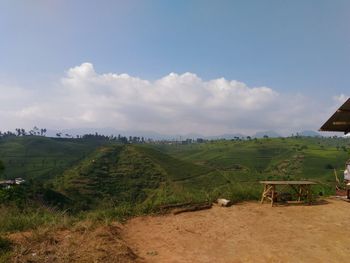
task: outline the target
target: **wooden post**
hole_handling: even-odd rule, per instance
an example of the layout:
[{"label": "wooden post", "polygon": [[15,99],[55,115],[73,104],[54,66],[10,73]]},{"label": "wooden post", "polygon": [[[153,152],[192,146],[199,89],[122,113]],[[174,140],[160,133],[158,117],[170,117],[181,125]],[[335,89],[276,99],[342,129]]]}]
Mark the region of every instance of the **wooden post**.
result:
[{"label": "wooden post", "polygon": [[301,197],[303,190],[302,186],[300,184],[299,186],[299,191],[298,198],[298,202],[302,201],[301,200]]},{"label": "wooden post", "polygon": [[267,188],[267,186],[268,185],[264,184],[264,189],[262,193],[261,204],[263,204],[265,199],[266,192]]},{"label": "wooden post", "polygon": [[275,194],[275,185],[272,185],[272,189],[271,200],[271,208],[273,205]]},{"label": "wooden post", "polygon": [[309,185],[307,185],[307,195],[309,206],[312,202],[312,199],[311,186]]}]

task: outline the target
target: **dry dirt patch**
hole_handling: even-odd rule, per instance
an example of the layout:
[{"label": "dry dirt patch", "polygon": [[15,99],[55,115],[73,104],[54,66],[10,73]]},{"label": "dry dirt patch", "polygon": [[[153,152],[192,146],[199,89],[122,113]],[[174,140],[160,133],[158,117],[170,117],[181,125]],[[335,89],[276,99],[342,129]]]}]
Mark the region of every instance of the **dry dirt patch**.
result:
[{"label": "dry dirt patch", "polygon": [[122,237],[138,255],[148,262],[318,262],[350,262],[350,203],[338,200],[328,199],[319,205],[306,206],[295,205],[271,207],[267,204],[263,205],[253,202],[238,204],[228,208],[214,207],[209,210],[175,215],[138,217],[130,220],[124,227],[122,231]]}]

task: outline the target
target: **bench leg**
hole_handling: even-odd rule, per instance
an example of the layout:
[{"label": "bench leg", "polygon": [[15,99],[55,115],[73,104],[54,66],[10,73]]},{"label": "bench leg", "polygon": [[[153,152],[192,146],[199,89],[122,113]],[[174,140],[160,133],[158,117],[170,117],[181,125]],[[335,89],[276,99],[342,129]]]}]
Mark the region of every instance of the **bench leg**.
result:
[{"label": "bench leg", "polygon": [[271,197],[271,206],[272,208],[273,204],[275,196],[275,186],[272,186]]},{"label": "bench leg", "polygon": [[301,198],[303,190],[302,186],[299,186],[299,191],[298,198],[298,202],[302,201],[301,200]]},{"label": "bench leg", "polygon": [[262,193],[261,202],[262,205],[264,202],[267,189],[267,185],[264,185],[264,189]]}]

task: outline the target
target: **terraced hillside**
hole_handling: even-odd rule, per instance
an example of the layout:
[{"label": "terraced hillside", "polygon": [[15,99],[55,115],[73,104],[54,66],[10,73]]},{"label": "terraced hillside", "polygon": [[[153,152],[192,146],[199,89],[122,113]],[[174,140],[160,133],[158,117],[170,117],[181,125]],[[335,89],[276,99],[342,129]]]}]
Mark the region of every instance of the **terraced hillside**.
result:
[{"label": "terraced hillside", "polygon": [[6,169],[3,177],[13,177],[17,176],[35,179],[53,185],[54,189],[69,198],[77,211],[97,208],[142,205],[144,210],[164,204],[183,202],[212,200],[219,196],[234,200],[255,199],[259,197],[261,186],[258,181],[268,179],[284,180],[301,179],[312,179],[320,182],[319,187],[314,190],[318,193],[331,194],[334,190],[334,168],[340,177],[345,162],[349,156],[349,139],[339,138],[284,138],[237,141],[216,141],[198,144],[181,145],[177,144],[128,144],[124,145],[106,141],[102,142],[76,139],[54,139],[39,137],[18,137],[0,141],[0,157],[4,162]]},{"label": "terraced hillside", "polygon": [[146,147],[130,145],[102,147],[78,164],[64,172],[62,176],[57,179],[55,184],[58,191],[59,191],[73,200],[79,205],[78,209],[89,209],[104,206],[118,206],[128,204],[138,204],[143,203],[153,207],[162,204],[187,200],[194,200],[202,191],[206,192],[226,184],[226,179],[213,169],[177,159],[150,147]]},{"label": "terraced hillside", "polygon": [[219,141],[203,144],[179,145],[160,145],[156,146],[159,150],[176,158],[217,170],[229,180],[233,185],[251,186],[259,180],[266,179],[284,180],[301,179],[312,179],[320,182],[322,191],[329,191],[334,184],[334,168],[340,177],[344,168],[344,164],[349,157],[349,144],[350,140],[345,138],[310,138],[300,137],[298,138],[286,138],[264,139],[245,141]]},{"label": "terraced hillside", "polygon": [[63,171],[75,163],[83,159],[98,147],[105,142],[95,140],[73,139],[56,139],[37,136],[26,136],[22,137],[0,138],[0,157],[6,168],[3,174],[0,174],[1,178],[10,178],[21,177],[27,179],[39,180],[44,182],[58,175],[63,173]]}]

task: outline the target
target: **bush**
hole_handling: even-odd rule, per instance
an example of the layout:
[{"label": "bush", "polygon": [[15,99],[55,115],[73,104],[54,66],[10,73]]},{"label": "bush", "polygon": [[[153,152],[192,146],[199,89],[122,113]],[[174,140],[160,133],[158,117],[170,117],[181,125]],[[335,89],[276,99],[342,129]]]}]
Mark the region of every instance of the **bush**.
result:
[{"label": "bush", "polygon": [[4,253],[9,252],[11,249],[12,244],[10,240],[4,237],[0,236],[0,255]]},{"label": "bush", "polygon": [[330,169],[330,170],[334,169],[334,166],[331,164],[327,164],[326,166],[325,164],[325,169]]}]

